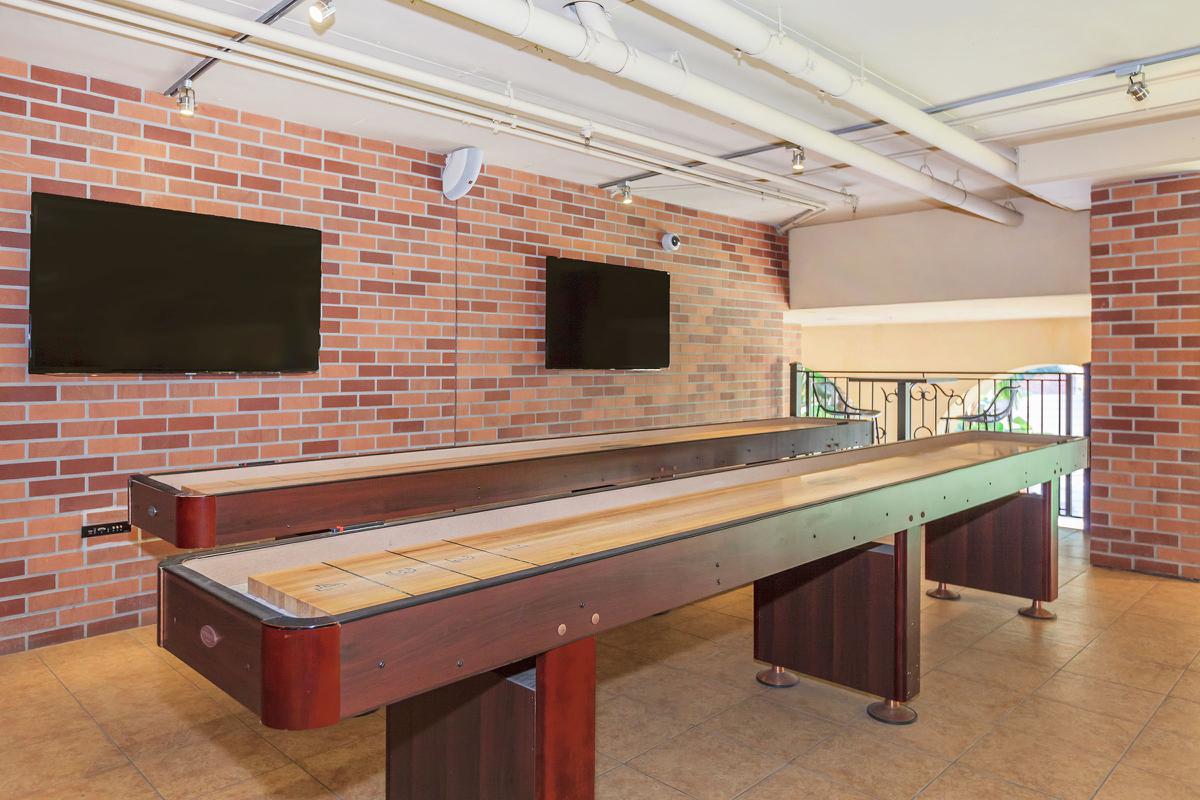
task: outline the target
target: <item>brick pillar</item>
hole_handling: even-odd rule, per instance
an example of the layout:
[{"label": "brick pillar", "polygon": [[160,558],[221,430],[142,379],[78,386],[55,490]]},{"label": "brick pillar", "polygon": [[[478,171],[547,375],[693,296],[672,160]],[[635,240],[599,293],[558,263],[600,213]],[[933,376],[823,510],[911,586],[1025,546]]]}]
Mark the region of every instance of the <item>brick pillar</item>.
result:
[{"label": "brick pillar", "polygon": [[1135,180],[1097,187],[1093,192],[1091,254],[1093,384],[1091,398],[1093,458],[1091,563],[1200,580],[1200,172]]}]

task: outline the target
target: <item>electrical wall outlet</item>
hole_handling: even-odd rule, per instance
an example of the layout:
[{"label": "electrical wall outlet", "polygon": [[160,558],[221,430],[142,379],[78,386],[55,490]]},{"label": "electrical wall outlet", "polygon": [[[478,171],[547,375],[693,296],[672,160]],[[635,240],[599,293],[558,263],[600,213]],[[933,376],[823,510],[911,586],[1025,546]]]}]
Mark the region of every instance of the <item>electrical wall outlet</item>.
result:
[{"label": "electrical wall outlet", "polygon": [[81,538],[91,538],[95,537],[128,532],[132,529],[129,521],[118,521],[116,522],[103,523],[81,526]]}]

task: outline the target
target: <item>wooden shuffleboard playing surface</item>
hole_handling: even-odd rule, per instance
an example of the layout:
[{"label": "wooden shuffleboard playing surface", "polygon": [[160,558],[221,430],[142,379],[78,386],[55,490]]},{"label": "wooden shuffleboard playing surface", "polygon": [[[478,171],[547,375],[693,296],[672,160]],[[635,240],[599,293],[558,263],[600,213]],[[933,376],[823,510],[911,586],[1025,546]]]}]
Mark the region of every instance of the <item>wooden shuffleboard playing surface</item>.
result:
[{"label": "wooden shuffleboard playing surface", "polygon": [[[394,547],[351,557],[332,557],[299,566],[247,576],[247,593],[297,616],[310,617],[339,614],[477,582],[645,544],[683,534],[815,504],[1027,452],[1039,445],[1003,436],[964,441],[949,437],[916,451],[882,457],[853,464],[810,471],[767,477],[754,468],[729,472],[719,484],[692,491],[687,480],[676,481],[677,492],[659,492],[655,499],[612,504],[607,507],[478,533],[451,536],[409,547]],[[361,539],[386,537],[385,530],[356,533]],[[620,496],[621,489],[607,494]]]},{"label": "wooden shuffleboard playing surface", "polygon": [[137,528],[185,548],[203,548],[491,505],[526,501],[640,482],[871,444],[873,427],[869,421],[820,418],[788,417],[782,418],[427,449],[132,476],[130,480],[130,520]]},{"label": "wooden shuffleboard playing surface", "polygon": [[601,452],[616,449],[649,446],[825,427],[831,422],[812,419],[785,418],[566,437],[338,458],[310,460],[192,472],[155,474],[156,480],[181,490],[197,494],[224,494],[309,484],[393,475],[486,463],[504,463],[556,456]]}]

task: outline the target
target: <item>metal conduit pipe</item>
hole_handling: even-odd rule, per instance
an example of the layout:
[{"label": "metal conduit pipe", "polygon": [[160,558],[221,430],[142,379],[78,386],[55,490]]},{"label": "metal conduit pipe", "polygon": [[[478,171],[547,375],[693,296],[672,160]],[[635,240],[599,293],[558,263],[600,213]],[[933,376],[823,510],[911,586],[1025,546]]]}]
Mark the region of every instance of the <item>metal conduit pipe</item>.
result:
[{"label": "metal conduit pipe", "polygon": [[[821,201],[844,202],[848,196],[843,192],[777,175],[770,172],[679,145],[522,100],[511,95],[492,91],[378,58],[180,0],[132,0],[126,3],[104,2],[109,9],[135,8],[148,13],[247,35],[256,42],[346,67],[388,77],[401,82],[468,99],[517,114],[523,114],[570,128],[585,134],[588,138],[602,137],[691,161],[695,161],[760,182],[770,183],[813,198],[810,202],[819,205]],[[238,43],[227,40],[222,47],[232,47]],[[80,7],[74,3],[65,3],[69,7]]]},{"label": "metal conduit pipe", "polygon": [[[303,60],[241,42],[231,43],[217,34],[189,29],[181,25],[147,17],[83,0],[74,0],[71,10],[40,0],[0,0],[0,4],[76,24],[205,57],[215,57],[243,67],[482,127],[629,166],[651,166],[698,184],[760,197],[770,198],[807,206],[800,216],[807,219],[825,209],[802,197],[790,196],[767,187],[752,187],[708,176],[648,155],[632,154],[582,140],[577,134],[528,123],[515,127],[506,124],[498,127],[491,110],[420,92],[407,88],[399,95],[393,93],[395,86],[323,64],[304,64]],[[305,71],[304,66],[320,68],[320,74]]]},{"label": "metal conduit pipe", "polygon": [[797,41],[789,38],[722,0],[643,0],[648,4],[738,49],[743,53],[772,65],[828,94],[878,117],[979,169],[1016,186],[1018,178],[1016,162],[862,78],[853,74],[840,65]]},{"label": "metal conduit pipe", "polygon": [[800,119],[749,98],[676,65],[657,59],[601,32],[540,9],[525,0],[425,0],[430,4],[489,26],[571,58],[585,62],[642,85],[832,157],[935,200],[1008,225],[1020,225],[1022,214],[845,140]]}]

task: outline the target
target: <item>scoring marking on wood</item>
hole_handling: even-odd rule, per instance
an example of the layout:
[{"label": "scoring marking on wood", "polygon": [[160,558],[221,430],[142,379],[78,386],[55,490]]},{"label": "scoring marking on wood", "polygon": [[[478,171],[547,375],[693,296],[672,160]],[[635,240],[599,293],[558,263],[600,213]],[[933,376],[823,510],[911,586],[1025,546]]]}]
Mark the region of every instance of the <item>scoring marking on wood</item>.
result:
[{"label": "scoring marking on wood", "polygon": [[535,565],[533,562],[520,560],[510,555],[503,555],[483,549],[447,541],[443,541],[403,551],[403,555],[416,560],[469,576],[476,579],[484,579],[521,571]]},{"label": "scoring marking on wood", "polygon": [[437,542],[398,552],[387,551],[308,565],[248,577],[247,592],[297,616],[316,616],[334,614],[432,592],[526,569],[536,564],[452,542]]},{"label": "scoring marking on wood", "polygon": [[324,563],[318,563],[296,568],[248,577],[248,592],[296,616],[309,617],[341,613],[351,610],[401,599],[408,595],[389,587]]},{"label": "scoring marking on wood", "polygon": [[392,552],[387,551],[328,562],[329,564],[369,580],[385,585],[409,595],[419,595],[471,582],[476,579],[464,574],[448,570]]}]

